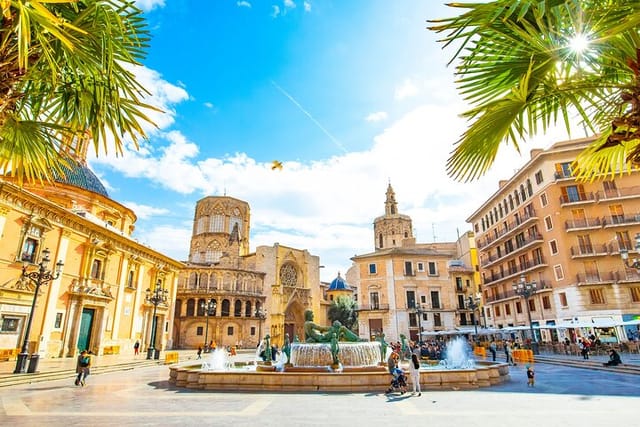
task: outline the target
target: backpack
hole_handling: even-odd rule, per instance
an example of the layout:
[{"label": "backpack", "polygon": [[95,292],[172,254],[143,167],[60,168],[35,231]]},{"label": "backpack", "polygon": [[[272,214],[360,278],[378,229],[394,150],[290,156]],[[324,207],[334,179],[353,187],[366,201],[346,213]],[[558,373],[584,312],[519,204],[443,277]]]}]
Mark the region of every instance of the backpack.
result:
[{"label": "backpack", "polygon": [[87,367],[89,364],[90,360],[89,356],[85,356],[80,359],[80,363],[79,363],[81,367]]}]

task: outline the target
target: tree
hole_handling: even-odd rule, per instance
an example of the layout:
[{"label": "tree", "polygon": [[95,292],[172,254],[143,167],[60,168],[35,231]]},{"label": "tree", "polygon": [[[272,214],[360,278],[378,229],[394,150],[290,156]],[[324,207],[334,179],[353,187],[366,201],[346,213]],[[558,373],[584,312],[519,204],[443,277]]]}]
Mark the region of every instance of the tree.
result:
[{"label": "tree", "polygon": [[357,326],[357,313],[356,309],[357,307],[355,300],[348,296],[340,295],[331,304],[328,311],[328,318],[332,323],[336,320],[340,321],[344,326],[351,330],[354,330],[354,326]]},{"label": "tree", "polygon": [[110,144],[121,155],[123,140],[127,135],[136,145],[139,138],[146,138],[142,123],[153,124],[144,112],[154,108],[142,102],[146,92],[130,70],[131,66],[140,64],[148,41],[148,33],[142,11],[126,0],[0,0],[1,15],[0,38],[0,171],[9,172],[20,180],[50,179],[55,173],[62,173],[76,140],[90,135],[97,155],[102,149],[106,153]]},{"label": "tree", "polygon": [[640,2],[625,0],[498,0],[485,3],[462,4],[454,3],[449,6],[466,10],[460,16],[433,21],[430,30],[444,34],[444,47],[457,47],[451,62],[458,61],[455,72],[460,93],[472,107],[462,115],[471,122],[457,143],[447,165],[448,173],[458,180],[473,180],[485,173],[491,166],[501,145],[511,143],[518,149],[521,141],[561,121],[568,130],[576,118],[591,132],[599,134],[596,140],[577,157],[573,170],[580,179],[592,179],[627,172],[640,163]]}]

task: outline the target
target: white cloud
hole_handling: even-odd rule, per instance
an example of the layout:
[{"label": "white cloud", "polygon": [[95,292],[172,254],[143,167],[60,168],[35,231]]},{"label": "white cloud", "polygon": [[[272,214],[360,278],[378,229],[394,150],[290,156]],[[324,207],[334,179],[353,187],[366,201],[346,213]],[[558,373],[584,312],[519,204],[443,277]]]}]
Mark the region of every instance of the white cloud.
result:
[{"label": "white cloud", "polygon": [[280,7],[277,5],[272,5],[272,12],[271,16],[274,18],[277,18],[280,14]]},{"label": "white cloud", "polygon": [[310,12],[311,10],[312,5],[311,4],[309,1],[304,1],[303,4],[305,12]]},{"label": "white cloud", "polygon": [[385,120],[389,117],[387,113],[383,111],[378,111],[380,112],[371,113],[364,119],[368,122],[376,122]]},{"label": "white cloud", "polygon": [[166,1],[162,0],[136,0],[135,2],[137,7],[138,7],[144,11],[148,12],[157,7],[160,8],[164,7]]},{"label": "white cloud", "polygon": [[292,0],[284,0],[283,5],[284,3],[285,8],[287,8],[291,9],[296,7],[296,5],[294,1]]},{"label": "white cloud", "polygon": [[250,2],[246,1],[238,1],[237,4],[238,7],[242,7],[251,8],[252,6]]},{"label": "white cloud", "polygon": [[163,215],[170,213],[170,212],[167,208],[161,207],[161,208],[145,205],[130,201],[121,201],[121,203],[134,211],[138,219],[149,219],[154,216]]},{"label": "white cloud", "polygon": [[394,96],[396,100],[401,100],[410,97],[416,96],[419,92],[418,88],[410,79],[406,79],[400,86],[396,87]]}]

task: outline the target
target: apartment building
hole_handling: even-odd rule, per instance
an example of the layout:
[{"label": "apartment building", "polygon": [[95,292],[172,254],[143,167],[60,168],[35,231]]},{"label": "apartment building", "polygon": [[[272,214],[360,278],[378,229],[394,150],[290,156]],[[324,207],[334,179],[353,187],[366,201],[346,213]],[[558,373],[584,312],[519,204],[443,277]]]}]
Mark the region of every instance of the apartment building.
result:
[{"label": "apartment building", "polygon": [[[474,282],[474,269],[470,262],[475,253],[473,242],[473,233],[465,233],[458,242],[417,243],[413,233],[412,221],[409,216],[399,213],[394,189],[389,185],[386,192],[385,214],[374,220],[374,252],[351,257],[354,264],[347,273],[347,281],[355,286],[358,302],[358,317],[359,333],[362,338],[373,339],[382,332],[388,341],[399,341],[401,333],[412,340],[419,340],[421,332],[444,331],[466,326],[473,330],[477,312],[467,306],[468,297],[474,295],[476,288]],[[462,260],[461,253],[470,261]]]},{"label": "apartment building", "polygon": [[[579,182],[572,175],[572,161],[593,139],[582,139],[556,143],[547,150],[536,149],[531,151],[530,160],[509,179],[499,183],[499,189],[480,206],[467,220],[473,226],[480,262],[484,314],[490,327],[529,325],[528,314],[534,326],[549,326],[565,324],[588,325],[598,333],[616,335],[621,339],[637,327],[609,328],[603,327],[640,317],[640,275],[637,269],[626,267],[620,251],[628,250],[631,259],[638,256],[634,238],[640,231],[640,170],[636,169],[631,173],[591,182]],[[514,291],[513,285],[521,282],[535,285],[535,293],[526,299]],[[557,338],[555,329],[542,329],[538,338],[547,341]]]}]

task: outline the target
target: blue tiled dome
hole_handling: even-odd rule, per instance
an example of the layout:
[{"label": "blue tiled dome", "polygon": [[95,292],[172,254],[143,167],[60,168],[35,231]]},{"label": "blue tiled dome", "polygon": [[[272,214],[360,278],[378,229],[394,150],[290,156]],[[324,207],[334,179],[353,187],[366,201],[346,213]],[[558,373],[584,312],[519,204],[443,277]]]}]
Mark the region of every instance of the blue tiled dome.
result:
[{"label": "blue tiled dome", "polygon": [[328,291],[330,291],[351,290],[351,286],[340,276],[340,272],[338,275],[333,281],[331,281]]},{"label": "blue tiled dome", "polygon": [[60,183],[75,186],[104,196],[108,198],[109,196],[104,186],[95,174],[83,163],[70,161],[70,167],[63,167],[64,172],[64,176],[60,176],[54,172],[54,180]]}]

